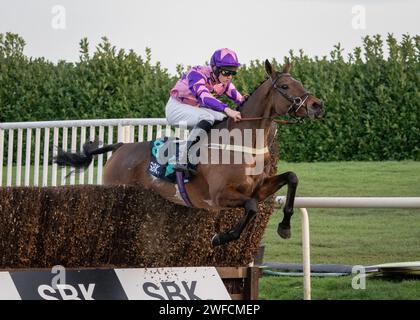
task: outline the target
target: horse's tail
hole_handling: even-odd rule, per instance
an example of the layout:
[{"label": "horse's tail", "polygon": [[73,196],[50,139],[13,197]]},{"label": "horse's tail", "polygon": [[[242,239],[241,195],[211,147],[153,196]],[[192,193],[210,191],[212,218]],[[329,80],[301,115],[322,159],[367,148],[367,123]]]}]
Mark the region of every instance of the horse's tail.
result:
[{"label": "horse's tail", "polygon": [[70,166],[76,168],[87,168],[93,160],[94,155],[102,154],[111,151],[115,151],[124,144],[122,142],[104,146],[98,149],[99,144],[99,140],[93,140],[85,143],[82,148],[82,152],[78,153],[73,153],[64,151],[63,149],[59,148],[57,154],[52,160],[60,166]]}]

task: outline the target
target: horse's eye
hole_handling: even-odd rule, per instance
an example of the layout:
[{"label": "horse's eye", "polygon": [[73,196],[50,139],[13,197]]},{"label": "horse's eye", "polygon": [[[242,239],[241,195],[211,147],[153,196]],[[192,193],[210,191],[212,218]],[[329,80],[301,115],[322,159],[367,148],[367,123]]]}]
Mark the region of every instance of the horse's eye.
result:
[{"label": "horse's eye", "polygon": [[289,88],[288,85],[285,84],[281,86],[282,89],[287,90]]}]

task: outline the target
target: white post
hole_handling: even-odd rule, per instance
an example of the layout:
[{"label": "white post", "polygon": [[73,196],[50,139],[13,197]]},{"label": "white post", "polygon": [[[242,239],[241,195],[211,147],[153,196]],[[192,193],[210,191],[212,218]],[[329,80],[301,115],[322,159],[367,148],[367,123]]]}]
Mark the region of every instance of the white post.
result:
[{"label": "white post", "polygon": [[[86,126],[82,126],[81,128],[80,143],[80,150],[83,150],[83,146],[86,141]],[[85,178],[84,172],[84,168],[82,168],[79,173],[79,184],[85,184],[84,178]]]},{"label": "white post", "polygon": [[165,135],[166,137],[170,137],[171,135],[171,127],[170,125],[166,125],[165,131]]},{"label": "white post", "polygon": [[16,171],[16,186],[21,186],[22,165],[22,158],[23,138],[23,129],[19,128],[18,131],[18,135],[17,154],[17,160]]},{"label": "white post", "polygon": [[[53,131],[53,157],[57,155],[58,150],[59,132],[59,128],[57,127],[55,127]],[[52,167],[52,175],[51,186],[57,186],[58,166],[55,162],[53,162]]]},{"label": "white post", "polygon": [[48,185],[49,157],[49,139],[50,128],[45,128],[44,131],[44,143],[43,162],[43,171],[42,186],[44,187]]},{"label": "white post", "polygon": [[304,208],[300,208],[301,215],[302,231],[302,237],[303,257],[303,261],[304,283],[304,300],[311,300],[311,281],[310,258],[310,239],[309,222],[308,211]]},{"label": "white post", "polygon": [[123,142],[123,127],[120,125],[118,125],[117,128],[117,142]]},{"label": "white post", "polygon": [[147,141],[152,141],[153,139],[153,127],[152,125],[148,125],[147,128]]},{"label": "white post", "polygon": [[157,131],[156,138],[158,139],[162,137],[162,127],[161,125],[157,125]]},{"label": "white post", "polygon": [[129,129],[130,135],[130,140],[129,142],[131,143],[135,142],[135,126],[130,125],[130,131]]},{"label": "white post", "polygon": [[27,130],[26,141],[26,152],[25,171],[24,185],[26,186],[29,186],[30,184],[31,160],[31,155],[32,135],[32,129],[28,128]]},{"label": "white post", "polygon": [[138,142],[143,142],[144,140],[144,127],[143,125],[139,125],[138,128]]},{"label": "white post", "polygon": [[119,136],[118,142],[128,143],[132,142],[131,133],[131,126],[119,126],[118,136]]},{"label": "white post", "polygon": [[40,139],[41,134],[41,130],[40,128],[36,128],[35,131],[35,151],[34,170],[34,186],[38,186],[39,184],[39,179],[40,161],[40,144],[41,137]]},{"label": "white post", "polygon": [[[108,126],[108,144],[113,144],[113,126]],[[112,154],[112,151],[108,151],[110,152],[107,152],[107,159],[108,161]]]},{"label": "white post", "polygon": [[[77,152],[77,134],[78,128],[73,126],[72,129],[71,146],[71,152]],[[75,172],[70,175],[70,185],[75,185],[76,181],[76,174]],[[70,170],[72,170],[71,168]]]},{"label": "white post", "polygon": [[[98,155],[97,164],[97,176],[96,183],[98,184],[102,184],[102,176],[103,158],[103,154],[99,154],[101,155]],[[99,126],[99,139],[105,146],[104,139],[104,126]]]},{"label": "white post", "polygon": [[[88,184],[93,184],[94,173],[94,169],[95,157],[93,157],[92,160],[91,164],[89,165],[88,172]],[[94,141],[95,139],[95,128],[94,126],[90,126],[90,132],[89,139],[90,141]]]},{"label": "white post", "polygon": [[[68,149],[68,128],[66,127],[63,128],[62,148],[63,151],[67,151]],[[60,185],[64,185],[66,184],[66,180],[65,178],[67,174],[67,171],[65,166],[63,166],[60,171],[61,171],[61,178]]]},{"label": "white post", "polygon": [[14,135],[14,131],[13,129],[9,129],[8,144],[8,150],[7,173],[7,181],[6,186],[11,186],[12,184],[12,179],[13,159],[13,149]]}]

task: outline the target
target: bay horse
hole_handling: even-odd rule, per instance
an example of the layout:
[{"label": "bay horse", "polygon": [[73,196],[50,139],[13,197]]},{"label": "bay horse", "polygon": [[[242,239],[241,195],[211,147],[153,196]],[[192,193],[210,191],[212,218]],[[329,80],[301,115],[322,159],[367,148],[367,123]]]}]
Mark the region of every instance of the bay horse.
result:
[{"label": "bay horse", "polygon": [[[259,174],[252,175],[246,174],[246,170],[256,164],[200,164],[197,169],[197,173],[185,187],[193,207],[211,209],[244,208],[245,213],[236,225],[228,232],[215,234],[211,241],[213,246],[221,245],[239,238],[242,232],[248,223],[257,213],[257,204],[276,192],[284,185],[288,186],[286,203],[283,210],[284,214],[283,219],[278,226],[277,232],[284,239],[291,238],[290,221],[293,212],[294,200],[298,183],[298,179],[295,173],[289,172],[269,177],[270,159],[269,153],[265,152],[263,156],[264,162],[264,170]],[[264,129],[264,146],[268,146],[271,127],[276,117],[285,115],[295,118],[305,118],[318,119],[324,116],[324,108],[322,102],[316,97],[305,90],[301,83],[289,75],[290,64],[286,63],[281,72],[275,70],[268,60],[265,60],[265,70],[268,76],[250,95],[238,109],[241,113],[243,121],[233,122],[230,118],[212,127],[216,129],[241,130],[250,129],[254,131]],[[72,153],[59,150],[55,160],[56,164],[77,167],[86,167],[91,163],[93,155],[114,151],[111,157],[106,163],[103,175],[103,183],[107,185],[134,184],[139,184],[146,188],[154,190],[164,198],[170,201],[181,205],[185,205],[176,185],[153,176],[147,171],[150,160],[150,142],[130,143],[116,143],[99,148],[94,142],[87,142],[81,153]]]}]

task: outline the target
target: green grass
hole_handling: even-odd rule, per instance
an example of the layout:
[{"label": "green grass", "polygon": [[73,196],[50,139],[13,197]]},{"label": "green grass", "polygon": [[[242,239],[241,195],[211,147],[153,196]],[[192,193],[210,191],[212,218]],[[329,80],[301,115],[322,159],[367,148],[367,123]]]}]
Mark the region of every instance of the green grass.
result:
[{"label": "green grass", "polygon": [[[420,279],[397,280],[389,279],[385,280],[377,277],[366,278],[366,288],[356,290],[351,287],[352,276],[342,276],[344,277],[324,278],[311,277],[312,296],[312,300],[416,300],[420,299]],[[264,276],[260,281],[260,299],[279,300],[299,300],[303,299],[303,282],[301,277],[270,277]]]},{"label": "green grass", "polygon": [[[369,265],[389,262],[420,261],[420,209],[308,209],[311,234],[311,263],[333,263],[357,265]],[[405,161],[401,162],[353,162],[309,163],[279,163],[279,172],[294,171],[299,178],[298,196],[420,196],[420,162]],[[408,280],[398,282],[368,277],[365,290],[354,290],[351,286],[352,277],[341,277],[337,278],[312,278],[312,299],[420,299],[420,281]],[[283,213],[278,210],[271,218],[262,242],[265,247],[264,261],[302,263],[300,214],[298,209],[292,219],[292,238],[288,240],[281,240],[275,231]],[[264,276],[261,280],[260,296],[264,299],[302,299],[302,278]],[[286,187],[278,194],[286,195]]]}]

